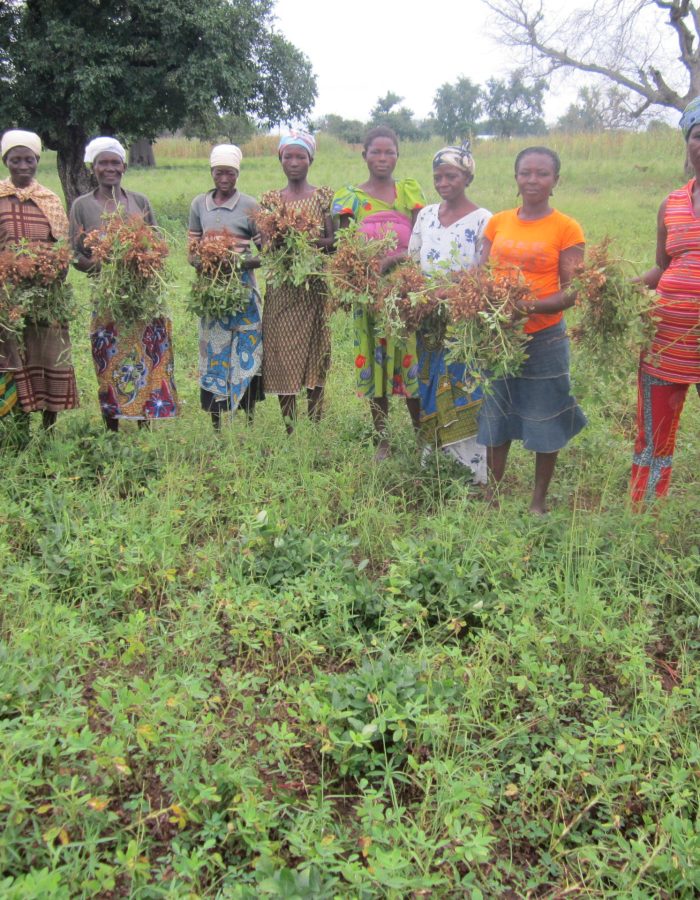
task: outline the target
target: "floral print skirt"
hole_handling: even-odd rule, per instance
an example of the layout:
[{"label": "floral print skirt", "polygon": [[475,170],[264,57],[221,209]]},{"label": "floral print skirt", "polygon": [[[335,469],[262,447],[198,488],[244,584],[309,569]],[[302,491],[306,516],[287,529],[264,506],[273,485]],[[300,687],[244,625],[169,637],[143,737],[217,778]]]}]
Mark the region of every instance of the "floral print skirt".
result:
[{"label": "floral print skirt", "polygon": [[404,340],[380,336],[376,332],[374,319],[363,308],[356,308],[353,313],[356,381],[358,397],[370,399],[394,395],[406,398],[417,398],[419,394],[417,349],[415,334]]},{"label": "floral print skirt", "polygon": [[102,413],[106,418],[129,419],[151,419],[172,418],[178,414],[178,402],[174,376],[174,360],[172,342],[172,322],[164,316],[151,321],[141,320],[122,324],[107,316],[103,317],[93,316],[90,338],[92,353],[98,384],[98,397]]}]

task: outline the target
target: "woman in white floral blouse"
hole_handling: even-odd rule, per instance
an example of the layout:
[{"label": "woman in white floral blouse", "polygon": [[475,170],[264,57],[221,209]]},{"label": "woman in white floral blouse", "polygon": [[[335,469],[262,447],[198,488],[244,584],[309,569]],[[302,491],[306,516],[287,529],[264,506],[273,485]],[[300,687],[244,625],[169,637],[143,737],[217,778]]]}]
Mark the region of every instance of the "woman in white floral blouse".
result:
[{"label": "woman in white floral blouse", "polygon": [[[486,450],[476,442],[478,414],[482,398],[481,389],[472,385],[467,365],[460,363],[447,363],[443,342],[428,323],[418,333],[419,381],[421,437],[425,448],[441,449],[472,470],[474,482],[485,484],[487,479]],[[445,147],[436,154],[432,163],[435,189],[442,199],[440,203],[428,205],[419,212],[409,244],[409,252],[425,273],[444,267],[457,271],[476,265],[479,259],[483,230],[491,215],[490,211],[479,207],[467,197],[466,190],[473,180],[475,165],[467,142],[460,147]]]}]

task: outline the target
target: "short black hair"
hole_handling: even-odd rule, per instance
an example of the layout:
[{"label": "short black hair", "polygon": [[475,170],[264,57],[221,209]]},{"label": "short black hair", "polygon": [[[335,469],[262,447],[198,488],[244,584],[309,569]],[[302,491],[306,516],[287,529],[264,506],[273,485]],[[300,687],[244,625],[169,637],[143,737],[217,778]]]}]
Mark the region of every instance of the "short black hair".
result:
[{"label": "short black hair", "polygon": [[544,146],[531,146],[520,151],[516,157],[514,167],[515,174],[517,175],[519,165],[521,161],[525,156],[533,154],[542,154],[548,156],[553,163],[555,176],[559,176],[561,167],[561,160],[557,153],[549,148]]},{"label": "short black hair", "polygon": [[398,152],[399,144],[398,136],[395,131],[388,126],[381,125],[373,128],[368,131],[365,137],[363,145],[365,151],[367,151],[372,142],[378,138],[388,138],[393,142]]}]

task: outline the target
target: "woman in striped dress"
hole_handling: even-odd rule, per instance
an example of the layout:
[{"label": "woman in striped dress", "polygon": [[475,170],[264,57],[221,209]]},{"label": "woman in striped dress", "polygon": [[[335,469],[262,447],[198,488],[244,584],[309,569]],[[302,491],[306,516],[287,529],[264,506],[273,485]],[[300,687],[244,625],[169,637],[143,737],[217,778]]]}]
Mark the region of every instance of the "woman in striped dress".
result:
[{"label": "woman in striped dress", "polygon": [[[71,346],[67,322],[27,322],[20,339],[0,333],[0,439],[22,447],[29,438],[29,412],[42,412],[43,428],[48,429],[54,426],[58,412],[78,407],[78,396],[75,375],[71,360]],[[68,221],[60,199],[52,192],[38,183],[35,176],[41,153],[41,140],[36,133],[20,130],[5,131],[0,144],[0,154],[9,171],[9,178],[0,181],[0,249],[11,248],[23,241],[34,243],[52,243],[66,239],[68,235]]]},{"label": "woman in striped dress", "polygon": [[658,291],[654,313],[656,329],[651,348],[641,356],[638,377],[637,434],[632,468],[631,491],[633,502],[638,503],[666,495],[669,489],[677,428],[688,389],[692,385],[700,392],[700,184],[700,96],[687,106],[679,123],[686,141],[688,162],[696,174],[683,188],[671,193],[661,205],[658,216],[656,266],[643,276],[644,283]]}]

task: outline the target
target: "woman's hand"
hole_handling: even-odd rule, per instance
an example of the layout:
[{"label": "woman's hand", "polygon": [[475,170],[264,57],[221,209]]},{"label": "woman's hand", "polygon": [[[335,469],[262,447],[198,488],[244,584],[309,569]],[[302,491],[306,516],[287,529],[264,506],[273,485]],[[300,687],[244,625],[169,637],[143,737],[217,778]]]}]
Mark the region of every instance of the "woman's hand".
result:
[{"label": "woman's hand", "polygon": [[244,270],[250,270],[258,268],[261,266],[261,260],[259,256],[253,256],[248,252],[240,256],[239,263],[240,268]]},{"label": "woman's hand", "polygon": [[101,268],[101,264],[89,257],[77,252],[73,261],[76,269],[82,272],[92,274],[98,274]]},{"label": "woman's hand", "polygon": [[641,284],[653,290],[656,289],[663,273],[663,270],[660,266],[656,265],[641,275],[632,279],[630,283],[637,284]]},{"label": "woman's hand", "polygon": [[380,273],[381,275],[385,275],[392,271],[396,266],[407,258],[406,252],[398,251],[393,251],[381,260],[379,267]]},{"label": "woman's hand", "polygon": [[537,311],[537,303],[534,297],[518,300],[514,303],[512,316],[514,324],[519,322],[526,318],[532,313]]}]

